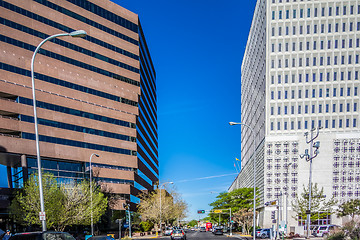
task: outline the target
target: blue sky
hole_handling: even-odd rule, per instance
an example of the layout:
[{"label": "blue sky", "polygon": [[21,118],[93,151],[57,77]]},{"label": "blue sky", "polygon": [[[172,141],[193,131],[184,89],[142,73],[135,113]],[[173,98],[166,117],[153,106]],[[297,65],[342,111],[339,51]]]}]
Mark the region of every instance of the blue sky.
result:
[{"label": "blue sky", "polygon": [[[234,165],[235,157],[240,157],[240,126],[229,126],[228,121],[240,121],[240,82],[241,64],[256,2],[255,0],[151,0],[112,0],[120,5],[139,15],[140,19],[157,73],[159,143],[160,178],[162,182],[173,181],[175,187],[189,205],[189,219],[198,219],[197,210],[210,209],[208,204],[216,199],[216,192],[226,191],[236,176]],[[222,177],[207,178],[222,175]]]},{"label": "blue sky", "polygon": [[[226,191],[236,176],[234,165],[235,157],[240,157],[240,126],[229,127],[228,121],[240,121],[240,69],[256,1],[251,0],[112,0],[120,5],[139,15],[157,73],[160,179],[162,182],[173,181],[176,189],[190,206],[188,219],[198,219],[197,210],[208,210],[210,202],[214,201],[218,192]],[[0,187],[7,185],[5,178]],[[0,168],[1,173],[5,172],[6,168]]]}]

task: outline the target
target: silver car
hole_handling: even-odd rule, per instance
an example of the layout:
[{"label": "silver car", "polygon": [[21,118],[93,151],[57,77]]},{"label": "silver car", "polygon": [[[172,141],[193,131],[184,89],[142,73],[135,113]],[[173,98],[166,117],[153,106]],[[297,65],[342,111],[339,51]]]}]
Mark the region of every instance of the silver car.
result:
[{"label": "silver car", "polygon": [[339,228],[339,226],[333,225],[322,225],[318,227],[315,231],[314,236],[319,237],[323,237],[329,235],[330,232],[335,230]]},{"label": "silver car", "polygon": [[166,227],[164,234],[166,236],[170,236],[173,230],[171,227]]}]

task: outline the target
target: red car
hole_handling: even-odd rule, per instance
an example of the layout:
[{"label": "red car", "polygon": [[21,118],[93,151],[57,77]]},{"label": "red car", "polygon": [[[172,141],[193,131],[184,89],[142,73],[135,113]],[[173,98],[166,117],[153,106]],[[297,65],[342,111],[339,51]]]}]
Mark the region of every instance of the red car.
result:
[{"label": "red car", "polygon": [[206,224],[206,231],[210,231],[212,228],[212,224],[213,223],[209,222],[207,223]]}]

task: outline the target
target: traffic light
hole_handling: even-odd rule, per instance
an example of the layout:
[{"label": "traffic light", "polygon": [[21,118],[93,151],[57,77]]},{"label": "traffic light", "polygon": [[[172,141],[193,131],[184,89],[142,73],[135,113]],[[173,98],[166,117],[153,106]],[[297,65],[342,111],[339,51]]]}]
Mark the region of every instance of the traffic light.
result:
[{"label": "traffic light", "polygon": [[129,209],[130,205],[126,203],[123,203],[123,208],[127,210]]},{"label": "traffic light", "polygon": [[198,210],[197,213],[200,214],[204,214],[205,212],[205,210]]}]

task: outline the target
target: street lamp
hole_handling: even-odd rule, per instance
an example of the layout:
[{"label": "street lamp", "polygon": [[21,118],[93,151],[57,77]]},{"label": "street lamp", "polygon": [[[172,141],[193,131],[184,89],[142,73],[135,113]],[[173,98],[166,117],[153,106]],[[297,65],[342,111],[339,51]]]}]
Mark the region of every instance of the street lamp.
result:
[{"label": "street lamp", "polygon": [[[319,136],[319,132],[322,127],[317,127],[319,128],[315,128],[311,129],[310,134],[310,140],[309,137],[309,131],[304,134],[306,138],[306,143],[310,145],[310,149],[305,149],[305,153],[300,155],[301,158],[305,158],[305,160],[310,162],[309,171],[309,199],[308,210],[306,211],[307,215],[307,231],[306,238],[309,239],[310,232],[311,212],[312,191],[312,161],[319,153],[320,142],[319,141],[315,142],[313,141]],[[314,136],[314,134],[315,130],[316,132]],[[315,148],[315,150],[312,149]]]},{"label": "street lamp", "polygon": [[[45,39],[38,45],[33,54],[31,62],[31,70],[32,90],[33,102],[34,118],[36,145],[37,159],[38,169],[39,183],[40,203],[41,211],[41,215],[45,215],[44,199],[43,194],[42,180],[41,165],[40,150],[39,143],[39,139],[38,126],[37,117],[36,100],[35,93],[34,72],[34,63],[35,57],[41,46],[47,41],[57,37],[67,36],[76,37],[82,37],[86,36],[87,33],[83,30],[79,30],[69,33],[64,33],[52,35]],[[42,230],[46,232],[46,220],[44,217],[42,220],[41,218],[42,226]]]},{"label": "street lamp", "polygon": [[160,229],[161,231],[162,219],[162,200],[161,187],[166,185],[167,184],[173,184],[173,182],[164,182],[166,183],[161,183],[163,184],[159,185],[160,195]]},{"label": "street lamp", "polygon": [[289,191],[288,187],[289,175],[288,177],[289,168],[292,163],[289,163],[285,165],[286,171],[287,180],[286,185],[287,183],[286,190],[286,210],[285,212],[286,216],[285,221],[286,219],[285,230],[285,234],[287,234],[288,224],[288,189]]},{"label": "street lamp", "polygon": [[89,160],[90,166],[89,164],[90,178],[90,190],[91,206],[91,233],[92,237],[94,235],[93,218],[93,204],[92,191],[93,193],[92,184],[92,158],[93,156],[98,157],[99,157],[99,155],[95,153],[92,153],[90,157],[90,162]]},{"label": "street lamp", "polygon": [[253,240],[257,239],[256,238],[255,234],[256,224],[256,153],[255,136],[255,132],[252,127],[244,123],[230,122],[229,123],[231,126],[236,125],[240,125],[248,127],[252,133],[253,137],[253,192],[253,215]]}]

